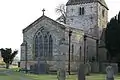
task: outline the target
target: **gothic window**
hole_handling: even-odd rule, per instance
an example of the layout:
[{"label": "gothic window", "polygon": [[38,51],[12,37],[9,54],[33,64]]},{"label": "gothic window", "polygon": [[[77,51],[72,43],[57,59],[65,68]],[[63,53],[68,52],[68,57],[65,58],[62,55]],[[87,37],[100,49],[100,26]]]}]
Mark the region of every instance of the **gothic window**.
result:
[{"label": "gothic window", "polygon": [[39,56],[38,55],[38,37],[36,35],[35,40],[35,46],[36,44],[35,49],[35,57]]},{"label": "gothic window", "polygon": [[38,56],[43,56],[43,42],[42,35],[40,35],[38,41],[39,41],[38,44],[38,53],[39,51],[38,55],[39,54]]},{"label": "gothic window", "polygon": [[84,7],[80,7],[79,10],[79,15],[84,15],[85,12]]},{"label": "gothic window", "polygon": [[84,15],[84,7],[82,7],[82,15]]},{"label": "gothic window", "polygon": [[53,47],[53,41],[51,35],[49,37],[49,56],[53,57],[52,56],[52,55],[53,51],[52,53]]},{"label": "gothic window", "polygon": [[48,39],[46,34],[44,37],[44,56],[47,56],[48,52]]},{"label": "gothic window", "polygon": [[38,32],[40,33],[36,34],[35,39],[35,57],[37,58],[38,57],[47,58],[52,57],[53,51],[53,43],[52,36],[47,32],[40,32],[42,33]]},{"label": "gothic window", "polygon": [[82,12],[81,6],[79,10],[79,15],[81,15],[81,10]]}]

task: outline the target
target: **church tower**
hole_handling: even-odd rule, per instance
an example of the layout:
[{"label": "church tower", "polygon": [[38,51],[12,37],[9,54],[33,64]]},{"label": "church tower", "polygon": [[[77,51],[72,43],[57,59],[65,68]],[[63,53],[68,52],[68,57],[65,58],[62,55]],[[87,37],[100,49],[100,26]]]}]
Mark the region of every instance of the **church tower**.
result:
[{"label": "church tower", "polygon": [[89,32],[93,32],[91,33],[95,34],[96,28],[100,27],[99,28],[100,33],[104,27],[105,28],[107,24],[108,20],[108,8],[104,0],[69,0],[66,5],[67,6],[66,8],[66,12],[67,16],[66,21],[67,24],[73,26],[73,27],[81,29],[87,32],[87,33]]}]

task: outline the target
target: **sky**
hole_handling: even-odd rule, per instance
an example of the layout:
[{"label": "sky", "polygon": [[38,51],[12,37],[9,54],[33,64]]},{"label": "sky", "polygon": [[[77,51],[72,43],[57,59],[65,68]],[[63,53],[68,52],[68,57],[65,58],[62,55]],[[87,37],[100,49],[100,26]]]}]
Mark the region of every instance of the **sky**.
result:
[{"label": "sky", "polygon": [[[22,34],[22,30],[38,18],[42,15],[42,11],[43,7],[46,11],[45,10],[45,15],[53,19],[56,19],[59,15],[55,12],[55,8],[59,5],[61,4],[65,4],[68,0],[0,0],[0,38],[1,36],[0,41],[0,48],[12,48],[13,50],[17,50],[19,51],[19,55],[17,56],[20,56],[20,46],[23,40],[22,36],[23,36]],[[120,0],[105,0],[108,6],[109,10],[108,16],[109,20],[119,12],[120,8]]]}]

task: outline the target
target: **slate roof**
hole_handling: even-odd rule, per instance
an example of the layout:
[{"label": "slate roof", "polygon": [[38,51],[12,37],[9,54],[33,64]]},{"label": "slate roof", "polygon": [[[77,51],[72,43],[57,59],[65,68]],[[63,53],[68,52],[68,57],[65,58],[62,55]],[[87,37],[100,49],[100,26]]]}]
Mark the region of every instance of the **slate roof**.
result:
[{"label": "slate roof", "polygon": [[107,9],[109,10],[105,1],[103,0],[69,0],[66,5],[72,5],[83,4],[87,3],[98,2]]}]

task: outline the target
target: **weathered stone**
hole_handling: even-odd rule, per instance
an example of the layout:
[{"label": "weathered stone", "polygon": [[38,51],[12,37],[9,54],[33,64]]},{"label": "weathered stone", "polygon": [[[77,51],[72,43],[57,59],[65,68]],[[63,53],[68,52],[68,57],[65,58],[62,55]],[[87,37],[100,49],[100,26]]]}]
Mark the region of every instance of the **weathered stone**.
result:
[{"label": "weathered stone", "polygon": [[89,62],[88,61],[85,65],[85,73],[86,75],[90,75],[91,71],[91,66]]},{"label": "weathered stone", "polygon": [[[55,64],[57,63],[56,55],[57,55],[62,52],[64,52],[65,56],[66,56],[65,61],[65,68],[68,69],[67,64],[68,66],[68,56],[67,49],[64,49],[60,50],[60,44],[59,46],[60,40],[65,39],[65,43],[68,43],[69,40],[68,31],[70,28],[73,32],[71,38],[71,44],[70,46],[74,45],[73,52],[71,51],[70,59],[71,58],[73,58],[71,65],[74,64],[76,65],[70,66],[72,67],[72,70],[76,70],[77,63],[80,59],[79,59],[80,57],[78,57],[80,53],[79,47],[81,46],[82,47],[81,49],[81,61],[83,61],[84,54],[83,43],[83,37],[84,33],[88,33],[92,36],[99,37],[100,39],[101,34],[101,30],[106,26],[107,22],[107,13],[108,13],[106,8],[98,2],[94,3],[90,3],[73,5],[68,5],[66,9],[66,13],[67,15],[66,20],[66,24],[62,24],[44,15],[45,16],[42,16],[35,21],[26,28],[23,31],[23,44],[25,40],[27,43],[27,45],[23,45],[21,45],[21,68],[24,68],[25,61],[26,57],[24,56],[28,56],[27,57],[28,66],[32,65],[36,63],[37,63],[36,57],[35,54],[35,36],[40,32],[40,34],[45,34],[41,32],[40,31],[42,28],[44,33],[45,32],[47,35],[47,31],[52,37],[53,41],[53,47],[52,54],[53,54],[51,59],[44,57],[46,56],[42,57],[42,58],[47,61],[47,64],[51,65],[50,69],[58,70]],[[88,51],[86,49],[86,53],[85,57],[86,57],[89,59],[91,59],[92,56],[96,56],[96,45],[95,40],[87,39]],[[79,9],[80,7],[84,7],[85,11],[85,14],[83,15],[79,15]],[[104,17],[103,15],[104,12]],[[98,28],[99,26],[99,30]],[[27,50],[26,48],[27,46]],[[74,63],[76,62],[76,64]],[[31,62],[32,61],[34,62]]]},{"label": "weathered stone", "polygon": [[114,80],[114,73],[113,69],[111,65],[110,65],[106,67],[106,80]]},{"label": "weathered stone", "polygon": [[65,70],[63,69],[59,69],[57,73],[57,76],[58,80],[65,80],[66,76]]},{"label": "weathered stone", "polygon": [[79,68],[78,69],[78,80],[85,80],[85,64],[80,64]]},{"label": "weathered stone", "polygon": [[96,73],[100,72],[99,71],[99,66],[100,66],[98,62],[94,62],[92,63],[91,64],[91,72]]}]

